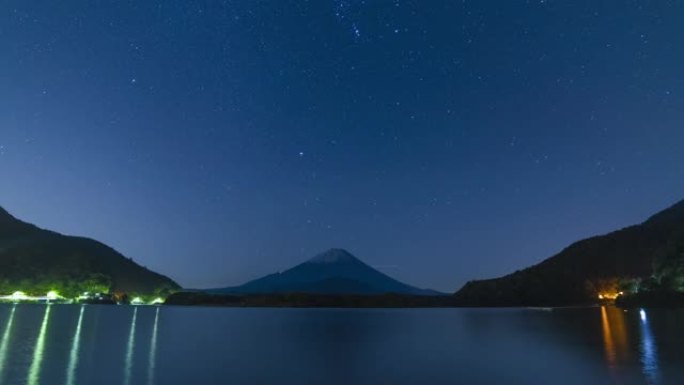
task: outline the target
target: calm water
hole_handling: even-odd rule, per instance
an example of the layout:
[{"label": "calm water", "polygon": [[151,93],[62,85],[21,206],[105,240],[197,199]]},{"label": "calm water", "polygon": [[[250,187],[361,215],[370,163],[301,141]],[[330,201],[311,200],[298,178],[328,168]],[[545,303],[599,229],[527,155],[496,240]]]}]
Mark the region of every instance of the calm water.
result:
[{"label": "calm water", "polygon": [[489,310],[463,309],[388,310],[289,309],[262,309],[41,305],[0,305],[0,384],[165,384],[498,384],[684,384],[684,312],[660,310],[624,312],[613,308],[593,308],[546,311],[522,309]]}]

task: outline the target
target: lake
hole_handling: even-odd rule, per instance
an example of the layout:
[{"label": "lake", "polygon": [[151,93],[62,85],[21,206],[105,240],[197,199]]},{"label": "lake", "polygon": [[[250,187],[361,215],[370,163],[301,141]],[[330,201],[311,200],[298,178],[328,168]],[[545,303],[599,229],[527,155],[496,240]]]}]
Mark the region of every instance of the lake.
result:
[{"label": "lake", "polygon": [[674,310],[623,311],[612,307],[544,310],[524,309],[290,309],[44,305],[0,305],[0,384],[64,384],[68,385],[117,384],[180,384],[530,384],[684,384],[684,311]]}]

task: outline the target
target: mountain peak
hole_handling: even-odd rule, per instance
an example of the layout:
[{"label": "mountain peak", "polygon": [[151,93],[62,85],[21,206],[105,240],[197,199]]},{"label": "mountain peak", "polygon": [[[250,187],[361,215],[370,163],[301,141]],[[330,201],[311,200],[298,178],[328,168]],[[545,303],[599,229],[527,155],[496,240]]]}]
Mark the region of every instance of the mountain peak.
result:
[{"label": "mountain peak", "polygon": [[338,248],[332,248],[314,257],[307,262],[311,263],[332,264],[354,262],[360,261],[346,250]]},{"label": "mountain peak", "polygon": [[240,294],[265,294],[288,293],[327,294],[339,295],[343,294],[372,295],[391,293],[413,295],[435,295],[440,293],[427,290],[419,289],[396,280],[373,268],[343,249],[333,248],[318,255],[281,273],[273,274],[248,282],[240,286],[206,290],[210,292]]}]

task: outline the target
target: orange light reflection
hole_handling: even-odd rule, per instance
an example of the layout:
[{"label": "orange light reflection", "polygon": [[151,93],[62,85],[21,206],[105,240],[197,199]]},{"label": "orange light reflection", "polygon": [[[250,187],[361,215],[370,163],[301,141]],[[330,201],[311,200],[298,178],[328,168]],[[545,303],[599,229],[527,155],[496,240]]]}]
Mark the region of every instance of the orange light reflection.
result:
[{"label": "orange light reflection", "polygon": [[607,361],[611,367],[627,362],[630,357],[630,353],[627,329],[624,312],[612,306],[601,306],[601,315],[603,338],[605,352]]}]

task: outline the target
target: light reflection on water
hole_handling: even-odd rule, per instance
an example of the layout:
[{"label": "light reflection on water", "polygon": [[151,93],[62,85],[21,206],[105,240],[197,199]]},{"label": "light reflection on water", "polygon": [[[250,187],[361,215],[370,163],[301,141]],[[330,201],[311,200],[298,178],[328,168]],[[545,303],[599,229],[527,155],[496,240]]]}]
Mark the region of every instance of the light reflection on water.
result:
[{"label": "light reflection on water", "polygon": [[78,363],[79,354],[80,340],[82,325],[83,318],[85,310],[85,305],[82,305],[80,311],[75,333],[73,339],[72,345],[69,357],[69,361],[67,369],[67,373],[66,382],[67,385],[75,385],[75,376],[76,370]]},{"label": "light reflection on water", "polygon": [[158,306],[155,313],[154,323],[151,338],[150,347],[148,365],[148,385],[154,384],[154,375],[156,363],[157,339],[158,330],[159,312],[160,308]]},{"label": "light reflection on water", "polygon": [[29,367],[28,381],[28,385],[40,385],[40,375],[42,362],[43,362],[46,339],[46,335],[50,317],[51,305],[46,305],[43,320],[41,325],[36,343],[30,368]]},{"label": "light reflection on water", "polygon": [[16,305],[14,305],[11,310],[5,328],[2,338],[0,342],[0,384],[3,383],[5,363],[7,359],[7,354],[8,346],[11,335],[14,318],[16,311]]},{"label": "light reflection on water", "polygon": [[631,361],[632,348],[629,341],[627,322],[638,322],[639,326],[638,332],[639,342],[638,347],[641,370],[647,384],[652,385],[661,384],[659,369],[659,365],[656,342],[649,324],[646,310],[626,312],[618,308],[601,306],[601,318],[604,348],[607,362],[610,368],[620,367]]},{"label": "light reflection on water", "polygon": [[138,308],[135,306],[133,313],[130,329],[128,341],[127,345],[126,356],[124,371],[124,384],[129,385],[131,381],[132,368],[133,364],[133,355],[135,343],[135,336],[136,324]]},{"label": "light reflection on water", "polygon": [[335,309],[229,309],[50,305],[0,305],[0,384],[43,385],[147,385],[224,384],[228,377],[235,383],[288,385],[305,383],[360,384],[392,383],[397,385],[465,383],[483,385],[505,383],[522,383],[648,385],[678,384],[684,376],[684,358],[676,341],[684,340],[684,331],[679,329],[684,313],[675,311],[624,311],[611,307],[575,309],[557,309],[550,312],[538,312],[522,309],[441,309],[347,310]]},{"label": "light reflection on water", "polygon": [[629,341],[624,312],[620,308],[601,306],[601,319],[606,358],[610,368],[630,360],[631,351],[629,347]]},{"label": "light reflection on water", "polygon": [[643,371],[649,385],[656,385],[661,383],[660,378],[658,358],[656,343],[655,339],[648,321],[648,317],[646,311],[642,309],[640,312],[640,320],[641,342],[640,346],[641,354],[641,360],[643,367]]},{"label": "light reflection on water", "polygon": [[614,366],[616,363],[616,354],[615,345],[613,341],[613,335],[608,317],[607,311],[604,305],[601,309],[602,332],[605,350],[606,357],[607,361],[610,366]]}]

